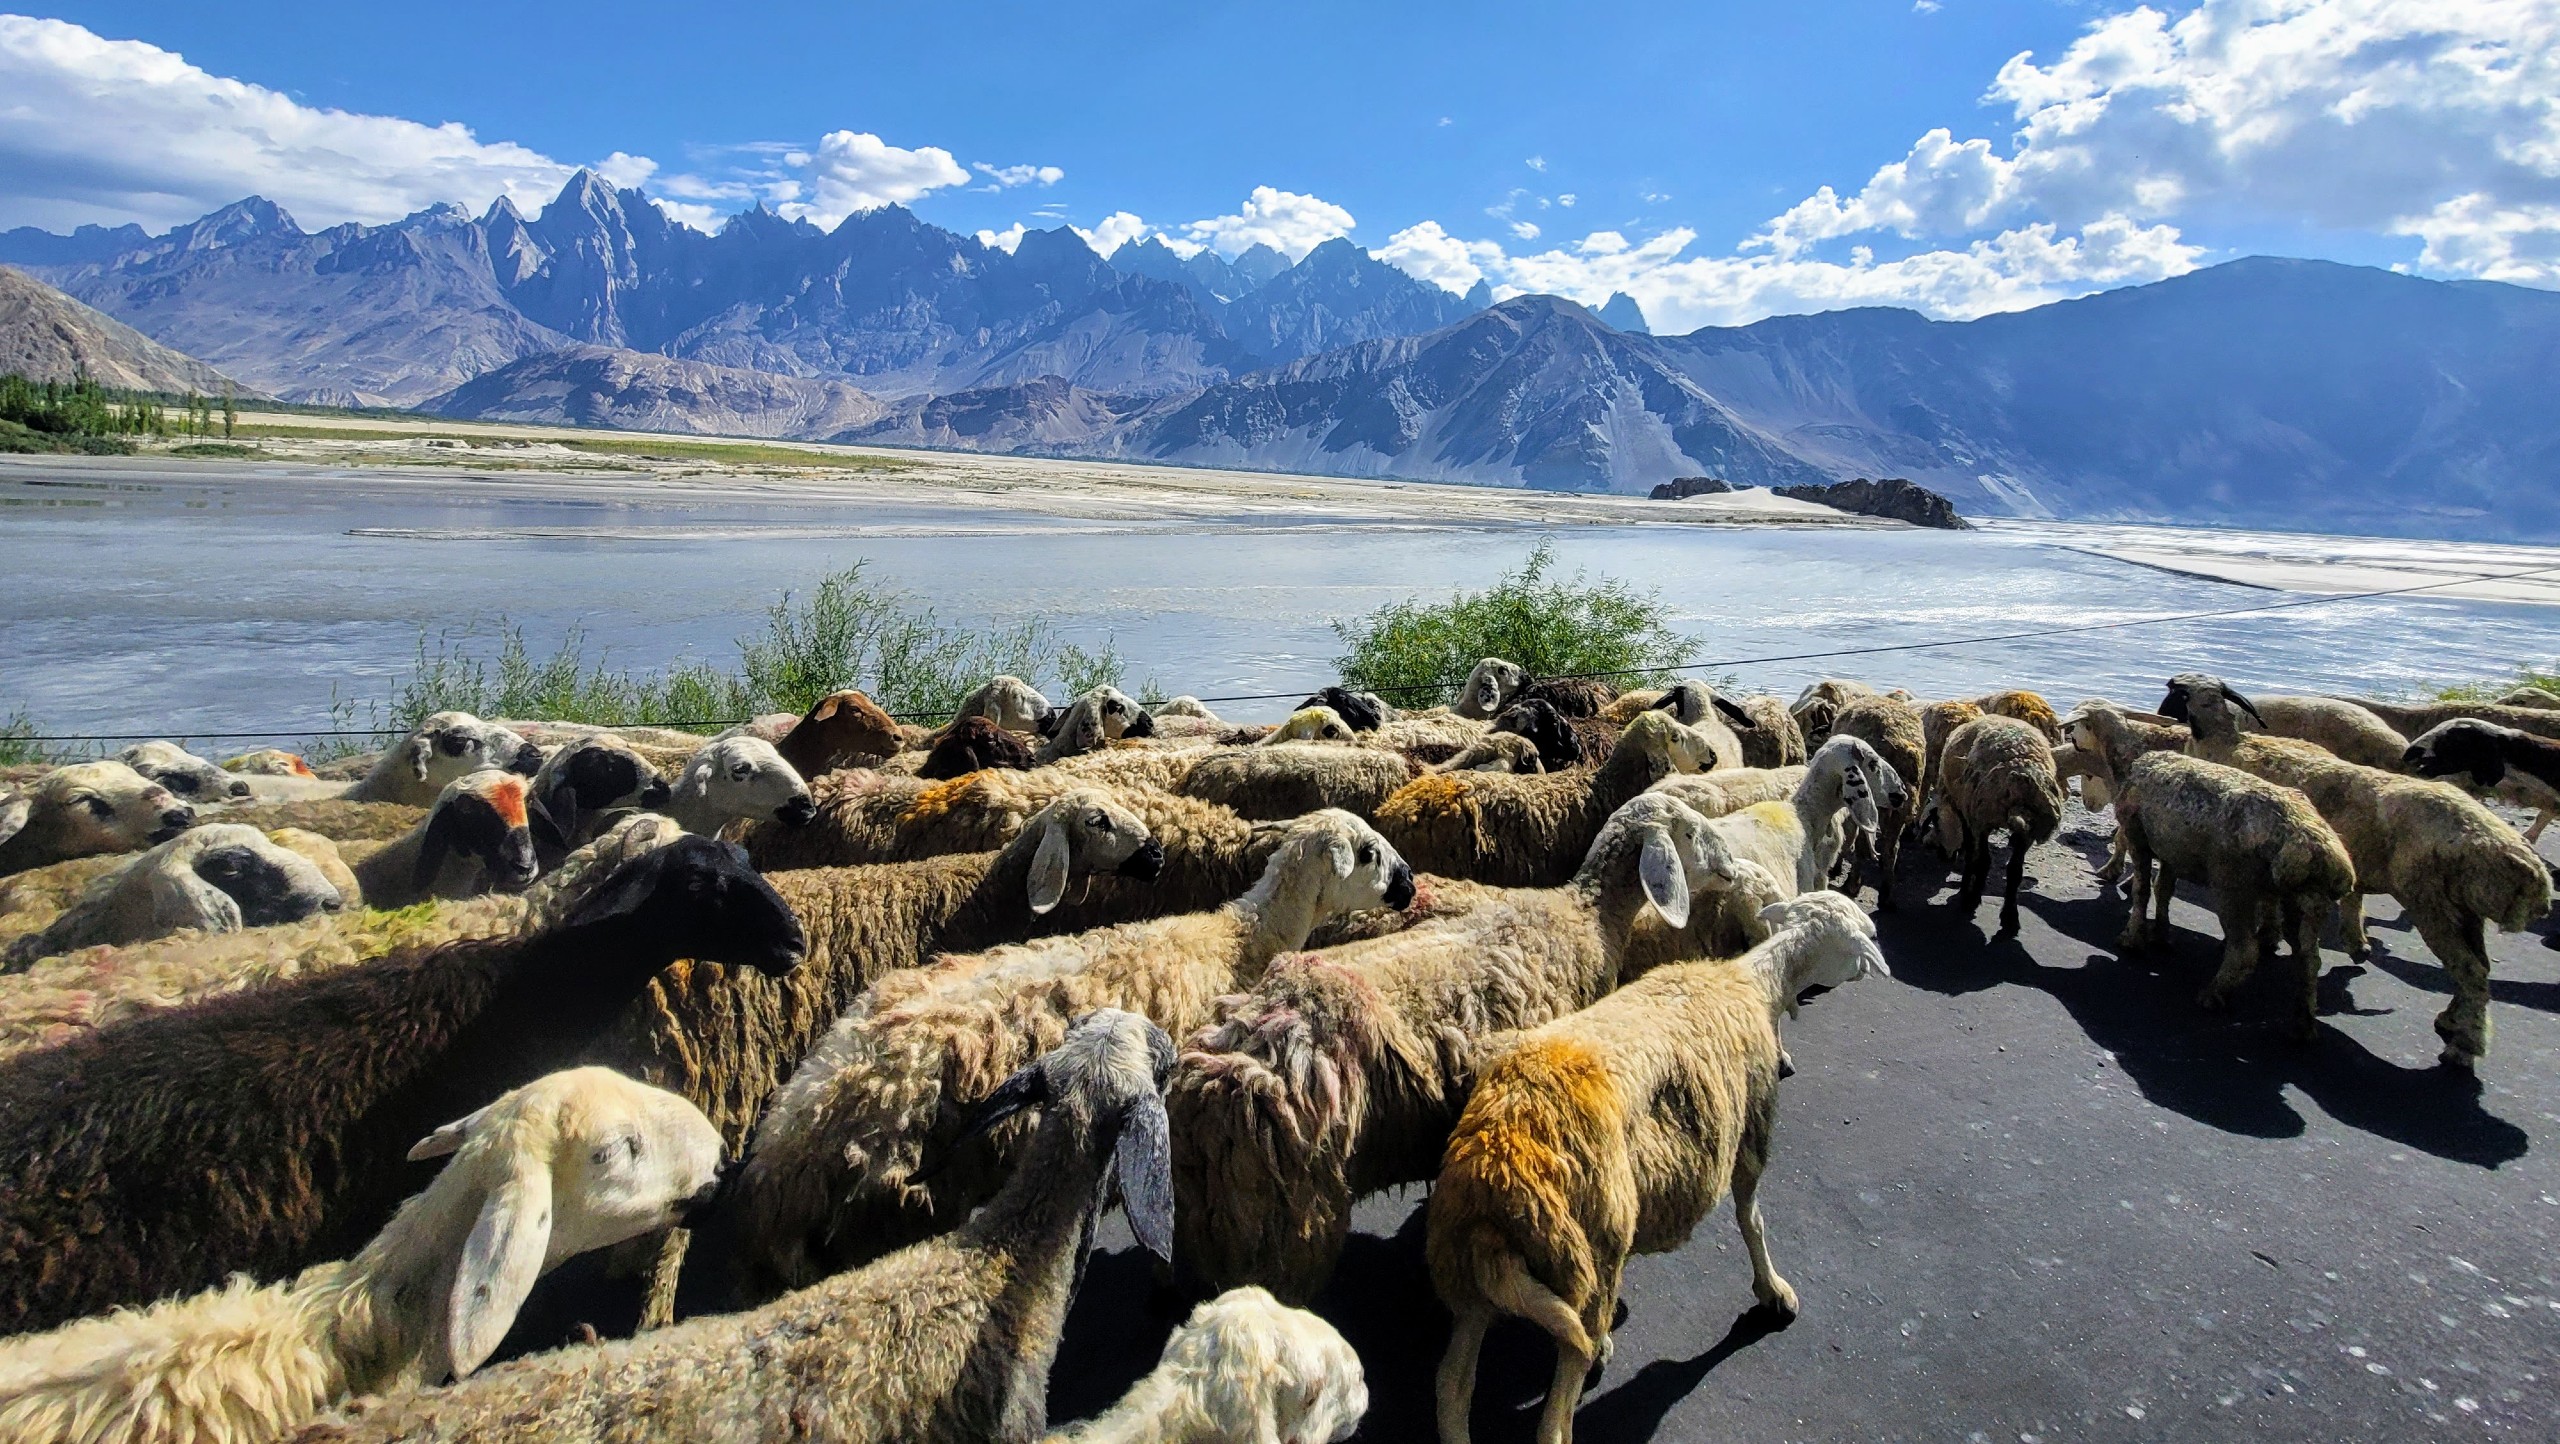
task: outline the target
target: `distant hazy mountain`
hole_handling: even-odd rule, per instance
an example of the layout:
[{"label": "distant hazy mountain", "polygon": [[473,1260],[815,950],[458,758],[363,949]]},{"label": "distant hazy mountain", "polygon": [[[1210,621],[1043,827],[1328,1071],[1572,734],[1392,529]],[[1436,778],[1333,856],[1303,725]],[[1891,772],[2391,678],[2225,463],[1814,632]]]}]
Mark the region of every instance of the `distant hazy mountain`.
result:
[{"label": "distant hazy mountain", "polygon": [[[43,380],[69,380],[83,372],[103,385],[124,389],[221,395],[229,382],[218,370],[153,341],[129,327],[16,270],[0,266],[0,372],[12,372]],[[235,388],[235,395],[256,395],[249,388]]]},{"label": "distant hazy mountain", "polygon": [[1636,334],[1651,334],[1651,329],[1638,303],[1624,292],[1613,292],[1596,313],[1600,320],[1616,329]]},{"label": "distant hazy mountain", "polygon": [[[805,378],[834,377],[880,395],[936,394],[1056,376],[1081,387],[1142,396],[1186,391],[1338,342],[1444,325],[1467,308],[1344,244],[1308,278],[1270,247],[1252,247],[1229,262],[1205,250],[1185,261],[1155,241],[1121,248],[1122,263],[1105,262],[1068,228],[1029,234],[1010,255],[888,207],[852,217],[831,231],[751,209],[708,236],[673,222],[647,197],[582,170],[530,221],[503,199],[476,220],[448,205],[382,227],[342,226],[308,236],[274,205],[253,197],[160,237],[88,227],[67,238],[25,229],[0,235],[0,260],[18,263],[90,304],[285,395],[413,404],[524,357],[585,343]],[[1244,344],[1229,321],[1230,309],[1283,282],[1290,288],[1236,319],[1259,339]]]},{"label": "distant hazy mountain", "polygon": [[846,383],[713,366],[654,354],[591,346],[576,346],[510,363],[423,404],[421,410],[460,418],[684,433],[801,438],[833,435],[869,423],[884,413],[883,403]]}]

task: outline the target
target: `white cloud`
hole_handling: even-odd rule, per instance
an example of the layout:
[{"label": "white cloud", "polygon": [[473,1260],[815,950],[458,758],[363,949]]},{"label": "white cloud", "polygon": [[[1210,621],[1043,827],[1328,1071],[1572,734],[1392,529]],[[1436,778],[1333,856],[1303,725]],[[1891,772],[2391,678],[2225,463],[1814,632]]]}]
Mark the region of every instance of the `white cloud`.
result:
[{"label": "white cloud", "polygon": [[1453,125],[1453,120],[1450,116],[1443,115],[1438,118],[1437,125],[1441,127],[1445,127]]},{"label": "white cloud", "polygon": [[1387,244],[1375,253],[1379,259],[1456,294],[1463,294],[1485,277],[1484,266],[1501,262],[1503,250],[1491,241],[1466,242],[1450,234],[1435,221],[1425,221],[1391,235]]},{"label": "white cloud", "polygon": [[140,222],[156,230],[254,193],[269,197],[309,226],[390,221],[448,200],[477,209],[504,194],[529,211],[550,200],[574,168],[518,144],[480,142],[468,128],[311,107],[264,87],[210,74],[174,53],[143,42],[109,40],[68,22],[0,14],[0,194],[0,226]]},{"label": "white cloud", "polygon": [[1064,171],[1055,165],[1036,166],[1023,164],[999,167],[980,162],[972,164],[974,169],[988,176],[997,188],[1010,188],[1033,184],[1047,187],[1063,179]]},{"label": "white cloud", "polygon": [[788,202],[776,209],[788,218],[806,218],[830,228],[851,214],[909,202],[933,190],[966,184],[968,176],[948,150],[929,146],[911,150],[889,145],[872,133],[840,130],[823,135],[814,154],[794,152],[784,158],[787,164],[810,171],[810,200]]},{"label": "white cloud", "polygon": [[1515,237],[1522,240],[1534,240],[1541,234],[1541,228],[1534,223],[1523,220],[1512,222],[1509,229]]},{"label": "white cloud", "polygon": [[1122,211],[1108,216],[1091,229],[1075,227],[1076,231],[1097,254],[1107,257],[1124,245],[1142,238],[1149,230],[1144,221],[1133,213]]},{"label": "white cloud", "polygon": [[1526,158],[1525,163],[1532,171],[1543,172],[1547,169],[1547,163],[1543,155],[1533,155]]},{"label": "white cloud", "polygon": [[1003,231],[982,229],[976,232],[976,239],[983,245],[1010,253],[1017,249],[1026,233],[1026,226],[1018,222]]},{"label": "white cloud", "polygon": [[1942,8],[1942,0],[1913,0],[1912,10],[1916,13],[1925,15],[1938,13]]},{"label": "white cloud", "polygon": [[1237,213],[1189,223],[1183,229],[1188,239],[1232,257],[1257,243],[1270,245],[1296,261],[1324,241],[1347,234],[1357,224],[1348,210],[1314,196],[1263,186],[1256,187]]},{"label": "white cloud", "polygon": [[595,164],[594,169],[607,182],[619,189],[642,188],[659,169],[658,163],[646,156],[633,156],[617,150]]},{"label": "white cloud", "polygon": [[1555,199],[1556,205],[1570,209],[1577,203],[1577,194],[1568,192],[1559,194]]}]

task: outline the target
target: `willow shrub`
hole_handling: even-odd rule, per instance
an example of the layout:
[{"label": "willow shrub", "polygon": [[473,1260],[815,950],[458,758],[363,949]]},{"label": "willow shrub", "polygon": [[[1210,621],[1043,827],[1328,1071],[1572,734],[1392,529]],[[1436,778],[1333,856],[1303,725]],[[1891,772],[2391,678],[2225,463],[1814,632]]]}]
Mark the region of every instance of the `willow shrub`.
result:
[{"label": "willow shrub", "polygon": [[1515,570],[1504,573],[1483,591],[1462,591],[1439,602],[1412,598],[1382,607],[1362,618],[1332,624],[1344,650],[1334,661],[1344,685],[1378,693],[1396,706],[1419,707],[1448,702],[1479,659],[1498,656],[1543,677],[1605,672],[1617,686],[1662,685],[1695,655],[1696,644],[1667,625],[1668,609],[1657,594],[1617,578],[1556,577],[1551,544],[1541,542]]}]

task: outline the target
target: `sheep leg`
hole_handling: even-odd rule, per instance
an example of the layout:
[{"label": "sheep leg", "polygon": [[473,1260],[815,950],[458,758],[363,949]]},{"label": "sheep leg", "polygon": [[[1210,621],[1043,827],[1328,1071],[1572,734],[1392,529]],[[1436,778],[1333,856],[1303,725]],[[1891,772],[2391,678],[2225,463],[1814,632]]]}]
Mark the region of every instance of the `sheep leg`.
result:
[{"label": "sheep leg", "polygon": [[1600,1268],[1597,1288],[1593,1300],[1586,1306],[1584,1321],[1586,1334],[1594,1341],[1594,1362],[1596,1367],[1605,1367],[1613,1354],[1614,1340],[1612,1329],[1624,1271],[1625,1254],[1621,1248],[1613,1251],[1612,1259]]},{"label": "sheep leg", "polygon": [[2546,807],[2539,810],[2536,818],[2523,834],[2525,841],[2529,843],[2535,843],[2549,824],[2560,814],[2560,809]]},{"label": "sheep leg", "polygon": [[2219,971],[2198,996],[2197,1005],[2211,1011],[2226,1006],[2230,993],[2246,981],[2255,968],[2261,954],[2260,921],[2264,908],[2255,896],[2217,891],[2214,902],[2224,939],[2224,959]]},{"label": "sheep leg", "polygon": [[680,1227],[665,1230],[651,1259],[647,1289],[637,1328],[642,1331],[666,1327],[674,1322],[676,1293],[683,1263],[689,1249],[690,1230]]},{"label": "sheep leg", "polygon": [[1977,860],[1987,857],[1988,835],[1977,836],[1969,824],[1964,830],[1958,862],[1958,889],[1952,901],[1959,911],[1969,914],[1979,905],[1980,891],[1977,882]]},{"label": "sheep leg", "polygon": [[2363,893],[2351,892],[2339,904],[2339,923],[2342,940],[2351,959],[2360,962],[2370,959],[2373,949],[2364,924],[2363,909]]},{"label": "sheep leg", "polygon": [[2172,902],[2174,897],[2175,876],[2165,862],[2159,866],[2153,893],[2154,912],[2152,930],[2155,937],[2165,939],[2167,935]]},{"label": "sheep leg", "polygon": [[1571,1444],[1573,1417],[1593,1362],[1593,1355],[1558,1338],[1556,1342],[1557,1359],[1555,1372],[1537,1435],[1537,1444]]},{"label": "sheep leg", "polygon": [[2023,880],[2023,869],[2029,847],[2028,841],[2015,830],[2009,836],[2010,847],[2000,928],[2002,934],[2016,934],[2020,928],[2020,913],[2018,900]]},{"label": "sheep leg", "polygon": [[[2130,902],[2126,923],[2120,934],[2117,945],[2120,952],[2137,951],[2145,945],[2145,917],[2150,881],[2152,860],[2147,850],[2137,846],[2128,849],[2129,892]],[[2117,836],[2122,841],[2122,831]]]},{"label": "sheep leg", "polygon": [[1737,1148],[1732,1187],[1736,1216],[1753,1268],[1755,1296],[1759,1302],[1792,1320],[1800,1312],[1800,1301],[1793,1287],[1776,1272],[1769,1256],[1763,1216],[1756,1203],[1756,1193],[1767,1164],[1768,1150],[1774,1126],[1774,1096],[1755,1107],[1753,1122]]},{"label": "sheep leg", "polygon": [[1468,1444],[1470,1437],[1469,1417],[1479,1356],[1485,1336],[1496,1315],[1494,1310],[1479,1306],[1456,1315],[1451,1338],[1438,1374],[1436,1395],[1439,1432],[1442,1444]]},{"label": "sheep leg", "polygon": [[2096,874],[2096,880],[2103,889],[2111,890],[2124,873],[2127,861],[2127,849],[2122,830],[2118,829],[2110,835],[2109,857]]},{"label": "sheep leg", "polygon": [[2294,956],[2300,968],[2299,987],[2300,1010],[2296,1021],[2295,1035],[2306,1042],[2317,1035],[2318,986],[2321,970],[2319,950],[2320,919],[2318,909],[2301,907],[2298,902],[2289,902],[2284,905],[2285,921],[2291,932]]},{"label": "sheep leg", "polygon": [[2439,1062],[2457,1068],[2472,1069],[2489,1050],[2492,1030],[2489,1009],[2490,961],[2485,950],[2485,921],[2477,916],[2446,916],[2431,908],[2410,910],[2411,919],[2425,943],[2443,965],[2453,985],[2453,998],[2433,1024],[2444,1043]]},{"label": "sheep leg", "polygon": [[1894,885],[1902,839],[1903,825],[1889,823],[1881,832],[1879,843],[1878,872],[1876,882],[1879,910],[1886,912],[1898,911]]}]

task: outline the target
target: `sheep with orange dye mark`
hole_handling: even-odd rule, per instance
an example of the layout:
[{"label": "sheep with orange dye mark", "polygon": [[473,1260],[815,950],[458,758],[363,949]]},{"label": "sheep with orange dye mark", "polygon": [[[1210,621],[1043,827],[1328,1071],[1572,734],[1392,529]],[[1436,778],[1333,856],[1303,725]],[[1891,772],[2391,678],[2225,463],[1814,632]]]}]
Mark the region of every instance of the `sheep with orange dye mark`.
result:
[{"label": "sheep with orange dye mark", "polygon": [[1381,832],[1418,871],[1518,887],[1554,886],[1573,874],[1610,815],[1666,775],[1702,771],[1713,757],[1705,737],[1662,712],[1645,712],[1629,724],[1607,762],[1594,769],[1528,775],[1479,772],[1438,773],[1414,780],[1380,804],[1375,819]]},{"label": "sheep with orange dye mark", "polygon": [[1837,894],[1812,893],[1767,907],[1771,938],[1737,961],[1664,966],[1580,1011],[1523,1033],[1486,1041],[1482,1074],[1449,1142],[1428,1206],[1426,1257],[1436,1290],[1456,1320],[1436,1386],[1441,1444],[1466,1444],[1478,1353],[1490,1324],[1503,1313],[1528,1318],[1554,1337],[1558,1360],[1537,1438],[1541,1444],[1566,1444],[1588,1370],[1608,1358],[1621,1274],[1630,1255],[1676,1250],[1730,1190],[1761,1305],[1792,1318],[1799,1298],[1771,1263],[1756,1194],[1769,1160],[1781,1059],[1777,1022],[1809,987],[1834,987],[1886,969],[1870,918]]}]

